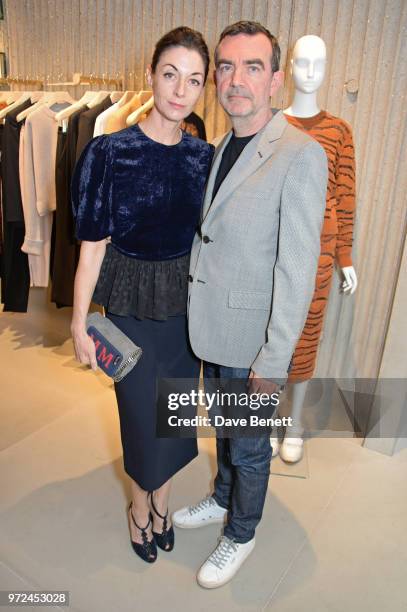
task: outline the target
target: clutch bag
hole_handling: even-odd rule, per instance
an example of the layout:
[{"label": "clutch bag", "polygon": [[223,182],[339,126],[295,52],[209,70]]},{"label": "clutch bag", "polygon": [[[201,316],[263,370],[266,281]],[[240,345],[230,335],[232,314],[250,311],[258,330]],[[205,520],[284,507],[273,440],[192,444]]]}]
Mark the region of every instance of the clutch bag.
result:
[{"label": "clutch bag", "polygon": [[94,342],[96,350],[96,357],[98,365],[102,370],[116,382],[122,380],[133,368],[136,365],[142,354],[142,349],[135,344],[119,329],[107,318],[97,312],[88,315],[86,321],[86,326],[87,332]]}]

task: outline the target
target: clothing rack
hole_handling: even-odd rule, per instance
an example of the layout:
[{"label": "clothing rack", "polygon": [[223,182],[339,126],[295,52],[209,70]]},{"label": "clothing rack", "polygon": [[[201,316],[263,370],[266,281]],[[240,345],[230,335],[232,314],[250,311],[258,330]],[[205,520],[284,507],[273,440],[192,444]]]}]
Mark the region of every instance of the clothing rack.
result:
[{"label": "clothing rack", "polygon": [[104,84],[112,84],[117,85],[122,89],[124,81],[124,76],[117,76],[113,77],[104,75],[100,76],[94,75],[85,75],[77,72],[73,74],[72,81],[67,82],[47,83],[47,86],[76,86],[81,85]]},{"label": "clothing rack", "polygon": [[41,87],[41,89],[44,85],[44,81],[43,80],[27,78],[17,77],[10,77],[12,76],[4,78],[0,78],[0,85],[22,84],[31,85],[36,85]]},{"label": "clothing rack", "polygon": [[35,85],[42,89],[55,86],[67,86],[90,85],[96,84],[109,85],[115,85],[122,89],[124,82],[124,76],[114,76],[104,75],[100,76],[91,74],[87,75],[78,72],[73,74],[72,81],[64,82],[58,82],[50,83],[43,79],[36,79],[28,77],[10,76],[4,78],[0,78],[0,85],[11,85],[16,84]]}]

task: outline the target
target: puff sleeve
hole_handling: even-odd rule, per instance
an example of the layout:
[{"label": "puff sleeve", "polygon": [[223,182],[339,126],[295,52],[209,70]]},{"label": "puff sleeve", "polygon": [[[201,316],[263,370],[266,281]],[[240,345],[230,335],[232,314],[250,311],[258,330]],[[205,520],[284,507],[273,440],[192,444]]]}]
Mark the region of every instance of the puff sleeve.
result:
[{"label": "puff sleeve", "polygon": [[93,241],[98,241],[111,235],[114,229],[113,218],[113,163],[110,138],[104,134],[91,140],[84,149],[75,167],[71,184],[72,209],[75,222],[75,235],[78,240]]}]

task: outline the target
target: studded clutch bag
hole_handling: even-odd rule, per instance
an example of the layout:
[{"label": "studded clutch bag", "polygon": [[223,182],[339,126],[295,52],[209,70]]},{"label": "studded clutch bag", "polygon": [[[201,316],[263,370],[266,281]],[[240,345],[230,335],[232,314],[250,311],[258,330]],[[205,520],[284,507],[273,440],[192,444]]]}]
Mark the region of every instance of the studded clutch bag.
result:
[{"label": "studded clutch bag", "polygon": [[96,357],[98,365],[102,370],[116,382],[122,380],[133,368],[136,365],[142,354],[142,350],[108,319],[98,312],[87,315],[86,326],[87,332],[94,342],[96,350]]}]

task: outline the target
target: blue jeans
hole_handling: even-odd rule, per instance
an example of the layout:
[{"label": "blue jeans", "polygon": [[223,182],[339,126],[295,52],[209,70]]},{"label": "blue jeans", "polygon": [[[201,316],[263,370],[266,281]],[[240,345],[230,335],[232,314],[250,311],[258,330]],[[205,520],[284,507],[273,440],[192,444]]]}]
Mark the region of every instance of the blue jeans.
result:
[{"label": "blue jeans", "polygon": [[[218,470],[214,483],[214,490],[213,497],[218,505],[228,510],[228,518],[224,531],[224,535],[238,543],[246,543],[254,537],[256,528],[261,519],[266,496],[269,477],[272,452],[269,436],[252,438],[248,437],[232,438],[223,438],[217,437],[217,458]],[[209,387],[213,378],[236,378],[248,379],[250,369],[234,368],[204,362],[204,374],[205,388]]]}]

